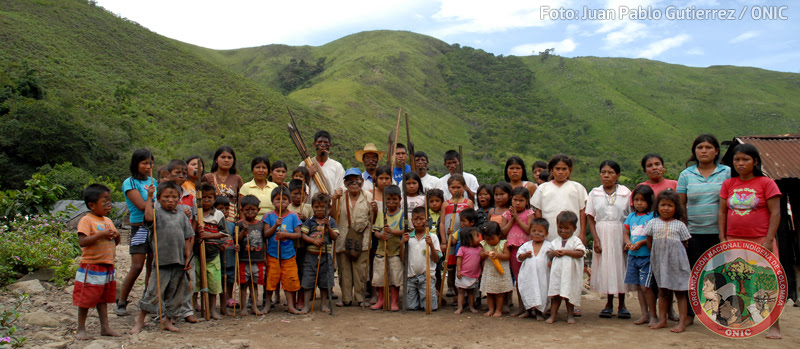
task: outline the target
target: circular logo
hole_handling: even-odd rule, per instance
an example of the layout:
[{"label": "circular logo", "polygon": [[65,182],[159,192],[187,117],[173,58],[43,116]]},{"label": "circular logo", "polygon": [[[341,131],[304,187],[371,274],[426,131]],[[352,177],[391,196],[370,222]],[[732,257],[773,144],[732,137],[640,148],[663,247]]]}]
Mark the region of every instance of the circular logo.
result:
[{"label": "circular logo", "polygon": [[689,298],[691,306],[700,321],[710,330],[720,335],[731,338],[745,338],[754,336],[769,328],[779,317],[785,305],[788,287],[785,273],[777,257],[761,245],[753,242],[740,240],[731,240],[713,246],[700,257],[693,268],[689,283]]}]

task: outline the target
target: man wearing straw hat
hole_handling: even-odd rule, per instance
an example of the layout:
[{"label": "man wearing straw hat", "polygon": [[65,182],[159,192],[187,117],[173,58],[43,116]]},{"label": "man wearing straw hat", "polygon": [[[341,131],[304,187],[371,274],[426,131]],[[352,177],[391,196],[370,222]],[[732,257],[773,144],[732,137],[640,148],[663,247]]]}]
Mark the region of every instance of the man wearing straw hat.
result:
[{"label": "man wearing straw hat", "polygon": [[365,165],[365,170],[362,174],[363,179],[364,179],[362,187],[363,190],[371,191],[373,188],[374,178],[375,172],[384,155],[384,152],[378,150],[376,146],[372,143],[367,143],[362,150],[355,151],[355,156],[356,160]]}]

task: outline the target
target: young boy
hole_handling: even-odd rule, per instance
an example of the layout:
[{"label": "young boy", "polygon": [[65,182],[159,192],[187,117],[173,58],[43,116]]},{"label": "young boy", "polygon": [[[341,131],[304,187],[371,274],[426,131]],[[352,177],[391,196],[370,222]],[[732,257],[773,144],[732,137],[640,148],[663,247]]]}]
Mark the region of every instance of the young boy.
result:
[{"label": "young boy", "polygon": [[[139,304],[141,310],[134,327],[129,333],[134,334],[141,332],[147,313],[159,313],[159,293],[165,312],[161,320],[165,329],[176,332],[180,331],[175,325],[175,319],[185,318],[192,315],[192,309],[184,306],[191,303],[191,290],[186,274],[189,269],[188,263],[192,250],[192,240],[194,233],[190,221],[184,213],[177,210],[180,197],[180,187],[173,182],[168,181],[159,184],[157,189],[160,208],[154,209],[153,205],[153,188],[148,189],[144,219],[145,225],[152,231],[148,238],[150,243],[158,257],[158,263],[159,273],[153,273],[143,296]],[[159,281],[155,279],[160,275]]]},{"label": "young boy", "polygon": [[91,184],[84,191],[83,195],[85,203],[91,212],[86,215],[78,222],[78,234],[79,242],[82,252],[80,264],[76,274],[73,295],[73,305],[79,306],[76,340],[89,340],[85,325],[89,308],[97,308],[101,328],[101,336],[120,336],[119,333],[110,328],[108,318],[107,303],[113,303],[116,296],[116,286],[114,262],[116,246],[120,241],[120,235],[115,228],[113,223],[107,216],[112,208],[109,188],[101,184]]},{"label": "young boy", "polygon": [[[211,317],[217,320],[222,318],[216,307],[216,295],[219,295],[222,314],[227,314],[227,310],[224,306],[225,302],[221,274],[221,251],[224,251],[224,241],[229,238],[227,222],[223,213],[212,206],[215,200],[215,187],[209,183],[203,182],[196,192],[201,193],[201,204],[203,215],[203,224],[201,230],[199,226],[194,252],[196,265],[200,265],[200,250],[201,239],[205,241],[206,259],[206,275]],[[202,290],[200,268],[196,267],[196,282],[195,290]],[[199,292],[194,292],[193,299],[194,303]]]},{"label": "young boy", "polygon": [[[441,189],[426,189],[426,195],[428,203],[428,215],[429,219],[427,224],[430,226],[430,231],[437,233],[439,231],[438,227],[442,211],[442,206],[444,202],[444,195]],[[443,265],[443,258],[440,258],[436,265],[436,288],[437,290],[441,289],[441,283],[442,281],[441,276],[444,268]],[[429,188],[426,185],[425,188]]]},{"label": "young boy", "polygon": [[[184,212],[189,218],[194,230],[197,231],[197,220],[196,203],[193,197],[187,189],[182,187],[188,177],[187,166],[183,160],[175,159],[163,167],[168,174],[168,180],[178,185],[180,189],[179,198],[179,203],[176,209],[180,212]],[[189,279],[191,287],[197,283],[196,278],[197,268],[194,257],[190,262]],[[194,314],[190,314],[185,320],[190,323],[197,323],[197,319],[195,318]],[[199,304],[195,305],[194,298],[185,306],[195,309],[199,309]]]},{"label": "young boy", "polygon": [[[374,237],[379,240],[377,251],[373,264],[373,271],[372,284],[378,291],[377,303],[370,308],[376,310],[384,308],[384,292],[391,292],[391,311],[399,311],[398,299],[399,295],[399,288],[402,283],[403,268],[400,253],[404,231],[400,225],[402,217],[405,213],[400,209],[401,195],[400,187],[391,184],[384,189],[385,195],[384,202],[386,206],[386,222],[383,215],[379,213],[373,226]],[[390,290],[385,290],[385,277],[389,278]],[[385,276],[385,265],[388,259],[388,272]]]},{"label": "young boy", "polygon": [[[293,314],[300,314],[295,305],[296,292],[300,289],[300,282],[298,277],[295,248],[293,241],[301,237],[300,227],[302,224],[297,215],[288,211],[290,191],[284,187],[279,187],[272,190],[271,198],[276,211],[271,212],[263,217],[265,228],[264,237],[268,238],[267,251],[267,260],[268,278],[266,282],[267,299],[271,298],[272,294],[280,283],[284,290],[287,301],[287,311]],[[270,303],[266,301],[264,313],[268,313],[270,309]]]},{"label": "young boy", "polygon": [[586,249],[578,236],[573,236],[578,224],[578,216],[572,211],[563,211],[557,215],[557,231],[559,237],[552,241],[553,247],[546,255],[552,259],[548,295],[551,299],[551,313],[546,322],[551,324],[556,321],[557,315],[562,299],[566,300],[567,324],[574,324],[574,306],[580,306],[581,292],[583,288],[583,271],[584,265],[583,261]]},{"label": "young boy", "polygon": [[[248,290],[252,290],[253,294],[253,299],[258,299],[258,286],[265,283],[264,242],[264,222],[257,220],[260,202],[258,198],[253,195],[246,195],[240,200],[241,210],[245,218],[238,222],[239,230],[237,245],[234,247],[235,251],[239,251],[239,276],[240,292],[239,296],[243,306],[241,312],[242,316],[248,316],[247,309],[245,305],[248,301]],[[257,304],[252,304],[254,314],[258,314]]]},{"label": "young boy", "polygon": [[[235,281],[235,255],[233,238],[235,227],[235,223],[226,220],[222,223],[226,225],[229,236],[223,240],[222,244],[221,261],[223,277],[225,302],[221,301],[220,306],[226,309],[222,312],[226,315],[230,315],[227,308],[233,308],[239,305],[235,299],[233,292],[233,288]],[[224,217],[228,217],[228,212],[230,205],[229,199],[223,195],[218,195],[214,200],[213,206],[218,211],[222,213]]]},{"label": "young boy", "polygon": [[[408,276],[406,300],[406,305],[409,310],[421,309],[425,310],[427,294],[427,287],[430,287],[430,294],[432,306],[432,310],[438,309],[438,301],[435,286],[436,278],[435,276],[436,264],[441,257],[440,245],[436,234],[426,230],[426,216],[425,207],[419,206],[412,210],[412,223],[414,230],[412,234],[404,234],[403,242],[408,242]],[[426,286],[426,272],[431,274],[431,284]],[[426,264],[425,258],[430,258],[429,270],[425,270]]]},{"label": "young boy", "polygon": [[330,311],[329,305],[326,301],[328,292],[333,288],[334,284],[332,257],[332,242],[338,238],[339,233],[335,219],[328,215],[330,196],[323,193],[319,193],[312,198],[313,216],[302,225],[302,238],[306,243],[306,250],[301,285],[304,290],[304,306],[300,313],[308,313],[316,287],[320,288],[321,309],[325,314]]},{"label": "young boy", "polygon": [[289,211],[296,214],[301,221],[305,222],[309,218],[313,216],[312,204],[307,203],[300,200],[304,200],[303,184],[301,180],[294,179],[289,182],[289,188],[291,200],[291,203],[288,207]]}]

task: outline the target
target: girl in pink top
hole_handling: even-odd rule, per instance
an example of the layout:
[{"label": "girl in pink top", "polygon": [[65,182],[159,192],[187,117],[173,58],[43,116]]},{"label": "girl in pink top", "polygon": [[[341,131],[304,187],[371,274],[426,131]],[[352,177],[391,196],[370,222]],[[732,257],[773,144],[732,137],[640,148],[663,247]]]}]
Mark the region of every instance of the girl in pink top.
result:
[{"label": "girl in pink top", "polygon": [[[517,251],[521,245],[530,240],[529,236],[526,232],[530,231],[530,225],[535,216],[533,211],[529,207],[529,202],[530,198],[528,189],[524,187],[517,187],[512,190],[510,209],[502,214],[503,220],[501,226],[501,231],[507,242],[508,249],[512,256],[516,256]],[[515,258],[511,258],[510,263],[512,272],[512,276],[516,281],[521,264],[521,262]],[[519,311],[511,316],[519,316],[525,311],[521,298],[518,292],[518,299],[520,306]]]},{"label": "girl in pink top", "polygon": [[460,233],[461,246],[457,253],[457,258],[456,277],[455,284],[458,290],[458,309],[454,312],[457,315],[462,313],[464,303],[465,295],[469,293],[469,310],[473,313],[479,312],[475,307],[475,295],[474,291],[478,286],[478,280],[481,275],[481,260],[480,253],[482,249],[480,242],[481,240],[477,229],[473,227],[466,227]]}]

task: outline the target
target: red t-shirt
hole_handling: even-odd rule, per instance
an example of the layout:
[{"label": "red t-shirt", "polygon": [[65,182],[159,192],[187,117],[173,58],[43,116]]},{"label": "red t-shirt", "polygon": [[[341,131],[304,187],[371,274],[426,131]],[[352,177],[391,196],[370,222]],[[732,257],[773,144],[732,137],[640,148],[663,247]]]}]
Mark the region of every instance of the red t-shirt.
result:
[{"label": "red t-shirt", "polygon": [[726,236],[750,237],[763,237],[767,235],[769,224],[770,214],[767,204],[767,199],[782,195],[774,180],[764,176],[760,176],[745,181],[736,176],[726,180],[721,187],[720,197],[726,201],[728,206]]},{"label": "red t-shirt", "polygon": [[[677,187],[678,181],[664,178],[661,182],[657,184],[653,184],[648,181],[645,181],[639,184],[642,185],[646,185],[652,188],[654,192],[654,199],[660,192],[669,188],[673,190],[673,191],[677,191]],[[634,198],[631,196],[631,200]]]}]

